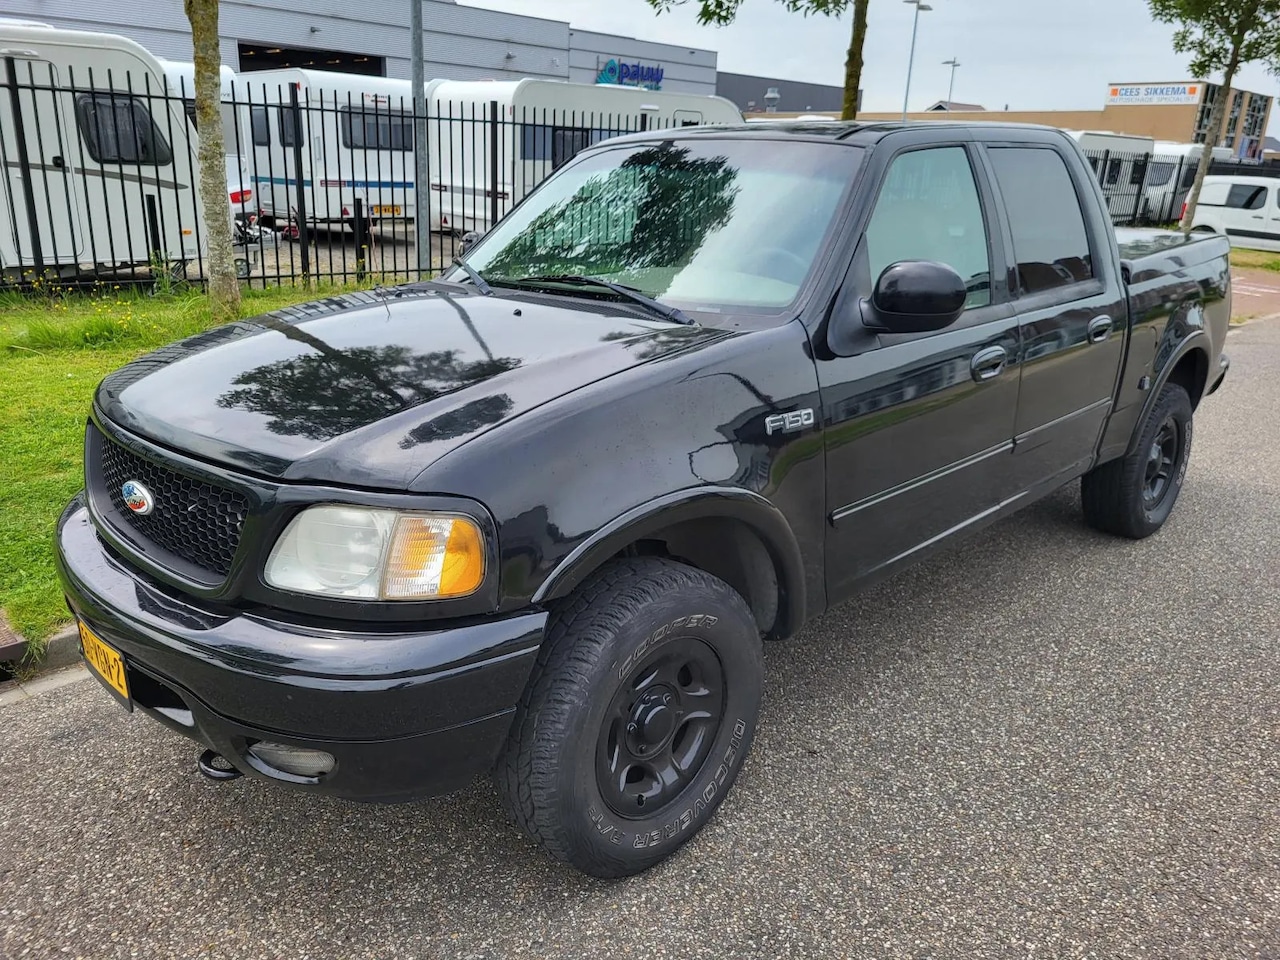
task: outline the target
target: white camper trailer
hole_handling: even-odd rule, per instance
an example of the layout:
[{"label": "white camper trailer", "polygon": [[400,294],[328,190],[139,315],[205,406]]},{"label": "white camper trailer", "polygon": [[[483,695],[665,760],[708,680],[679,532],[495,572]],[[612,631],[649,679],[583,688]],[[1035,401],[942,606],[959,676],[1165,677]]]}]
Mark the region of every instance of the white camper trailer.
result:
[{"label": "white camper trailer", "polygon": [[1089,161],[1097,176],[1113,219],[1128,220],[1140,212],[1141,198],[1139,194],[1154,147],[1154,138],[1127,135],[1104,131],[1075,131],[1066,131],[1088,155]]},{"label": "white camper trailer", "polygon": [[298,219],[300,199],[309,223],[320,225],[344,225],[354,220],[357,199],[361,200],[367,219],[411,217],[414,206],[412,92],[410,81],[291,68],[241,74],[235,81],[235,99],[242,117],[239,121],[240,151],[245,154],[263,213],[279,220]]},{"label": "white camper trailer", "polygon": [[119,36],[59,29],[26,21],[0,20],[0,84],[7,88],[0,97],[0,159],[4,167],[0,205],[0,269],[9,280],[37,273],[71,278],[104,274],[160,261],[181,265],[200,256],[201,214],[193,162],[195,134],[179,101],[165,97],[165,76],[160,63],[138,44]]},{"label": "white camper trailer", "polygon": [[[1155,141],[1152,160],[1146,175],[1144,200],[1146,220],[1180,219],[1182,206],[1192,187],[1204,149],[1204,144],[1163,141]],[[1228,147],[1214,147],[1212,151],[1214,161],[1228,161],[1232,159],[1232,150]]]},{"label": "white camper trailer", "polygon": [[[732,102],[720,97],[602,84],[578,84],[561,81],[527,79],[512,81],[431,81],[427,86],[428,139],[431,182],[431,229],[457,233],[488,230],[494,212],[501,216],[554,170],[586,147],[616,135],[656,128],[741,123],[742,113]],[[499,131],[496,143],[490,138],[493,129]]]}]

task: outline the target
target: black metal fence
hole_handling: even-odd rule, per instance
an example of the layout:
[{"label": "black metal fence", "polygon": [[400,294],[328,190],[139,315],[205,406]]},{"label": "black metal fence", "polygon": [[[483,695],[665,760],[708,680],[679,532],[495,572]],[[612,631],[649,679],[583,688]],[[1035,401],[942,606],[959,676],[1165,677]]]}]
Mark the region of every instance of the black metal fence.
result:
[{"label": "black metal fence", "polygon": [[[411,96],[367,92],[381,80],[350,90],[239,80],[223,89],[219,117],[225,136],[228,195],[213,209],[200,201],[195,100],[184,79],[55,66],[45,61],[0,56],[0,214],[0,284],[111,282],[149,284],[165,274],[199,282],[207,276],[209,217],[222,215],[232,224],[238,269],[251,286],[327,282],[401,281],[431,276],[452,262],[463,234],[486,230],[550,173],[586,147],[612,136],[702,119],[641,106],[631,115],[511,106],[483,95],[464,102],[442,102],[429,96],[416,114]],[[1088,155],[1116,224],[1162,224],[1177,221],[1194,176],[1198,158],[1090,151]],[[418,123],[426,133],[425,175],[420,183],[413,146]],[[418,250],[417,189],[424,189],[425,244]]]},{"label": "black metal fence", "polygon": [[[0,280],[12,286],[38,279],[69,284],[109,279],[116,284],[153,283],[161,272],[199,282],[206,276],[209,216],[225,216],[232,222],[238,270],[250,286],[326,282],[401,281],[432,275],[450,264],[465,233],[486,230],[551,172],[586,147],[613,136],[699,121],[641,106],[633,115],[517,106],[481,97],[463,103],[427,99],[416,115],[411,96],[238,81],[223,90],[220,107],[229,191],[219,210],[210,210],[199,198],[198,126],[193,98],[183,80],[175,85],[153,75],[55,69],[45,62],[5,58],[0,73],[0,162],[5,172],[0,209],[9,221],[0,231]],[[417,250],[415,124],[422,124],[427,138],[424,212],[429,249]]]}]

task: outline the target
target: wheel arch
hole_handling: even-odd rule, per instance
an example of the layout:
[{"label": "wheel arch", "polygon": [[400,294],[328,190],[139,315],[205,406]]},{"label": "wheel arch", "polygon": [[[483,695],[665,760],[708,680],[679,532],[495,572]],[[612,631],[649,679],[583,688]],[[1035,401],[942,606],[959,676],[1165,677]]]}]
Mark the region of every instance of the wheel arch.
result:
[{"label": "wheel arch", "polygon": [[1195,330],[1177,344],[1157,374],[1135,425],[1127,450],[1131,452],[1135,448],[1142,431],[1142,427],[1158,399],[1160,393],[1167,384],[1176,383],[1186,389],[1191,401],[1193,411],[1197,408],[1207,389],[1210,364],[1210,339],[1203,330]]},{"label": "wheel arch", "polygon": [[568,595],[593,572],[615,557],[631,554],[669,556],[723,579],[744,597],[766,639],[782,639],[793,635],[804,622],[806,597],[803,561],[797,540],[781,511],[761,495],[737,488],[701,487],[666,495],[631,510],[607,524],[573,550],[542,583],[532,598],[535,603],[549,603]]}]

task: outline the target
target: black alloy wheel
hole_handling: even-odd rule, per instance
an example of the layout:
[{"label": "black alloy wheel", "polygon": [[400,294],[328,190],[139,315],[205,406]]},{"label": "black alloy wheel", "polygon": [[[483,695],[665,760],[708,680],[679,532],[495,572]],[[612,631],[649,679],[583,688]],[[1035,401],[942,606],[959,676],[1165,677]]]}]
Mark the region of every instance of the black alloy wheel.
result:
[{"label": "black alloy wheel", "polygon": [[719,658],[708,644],[690,635],[670,641],[631,672],[610,703],[600,731],[596,770],[601,797],[615,814],[632,819],[655,815],[674,802],[701,770],[720,729],[725,697],[725,679]]}]

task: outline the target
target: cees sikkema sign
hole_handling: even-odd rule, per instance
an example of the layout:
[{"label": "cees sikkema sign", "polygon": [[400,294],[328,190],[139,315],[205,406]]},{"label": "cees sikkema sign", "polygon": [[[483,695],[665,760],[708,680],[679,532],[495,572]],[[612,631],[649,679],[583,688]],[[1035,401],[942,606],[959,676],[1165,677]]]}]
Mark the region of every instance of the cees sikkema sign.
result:
[{"label": "cees sikkema sign", "polygon": [[596,83],[643,87],[652,90],[659,90],[664,76],[663,66],[624,62],[611,58],[598,73]]},{"label": "cees sikkema sign", "polygon": [[1199,103],[1203,90],[1203,84],[1198,82],[1168,84],[1113,84],[1109,86],[1108,105],[1186,105]]}]

